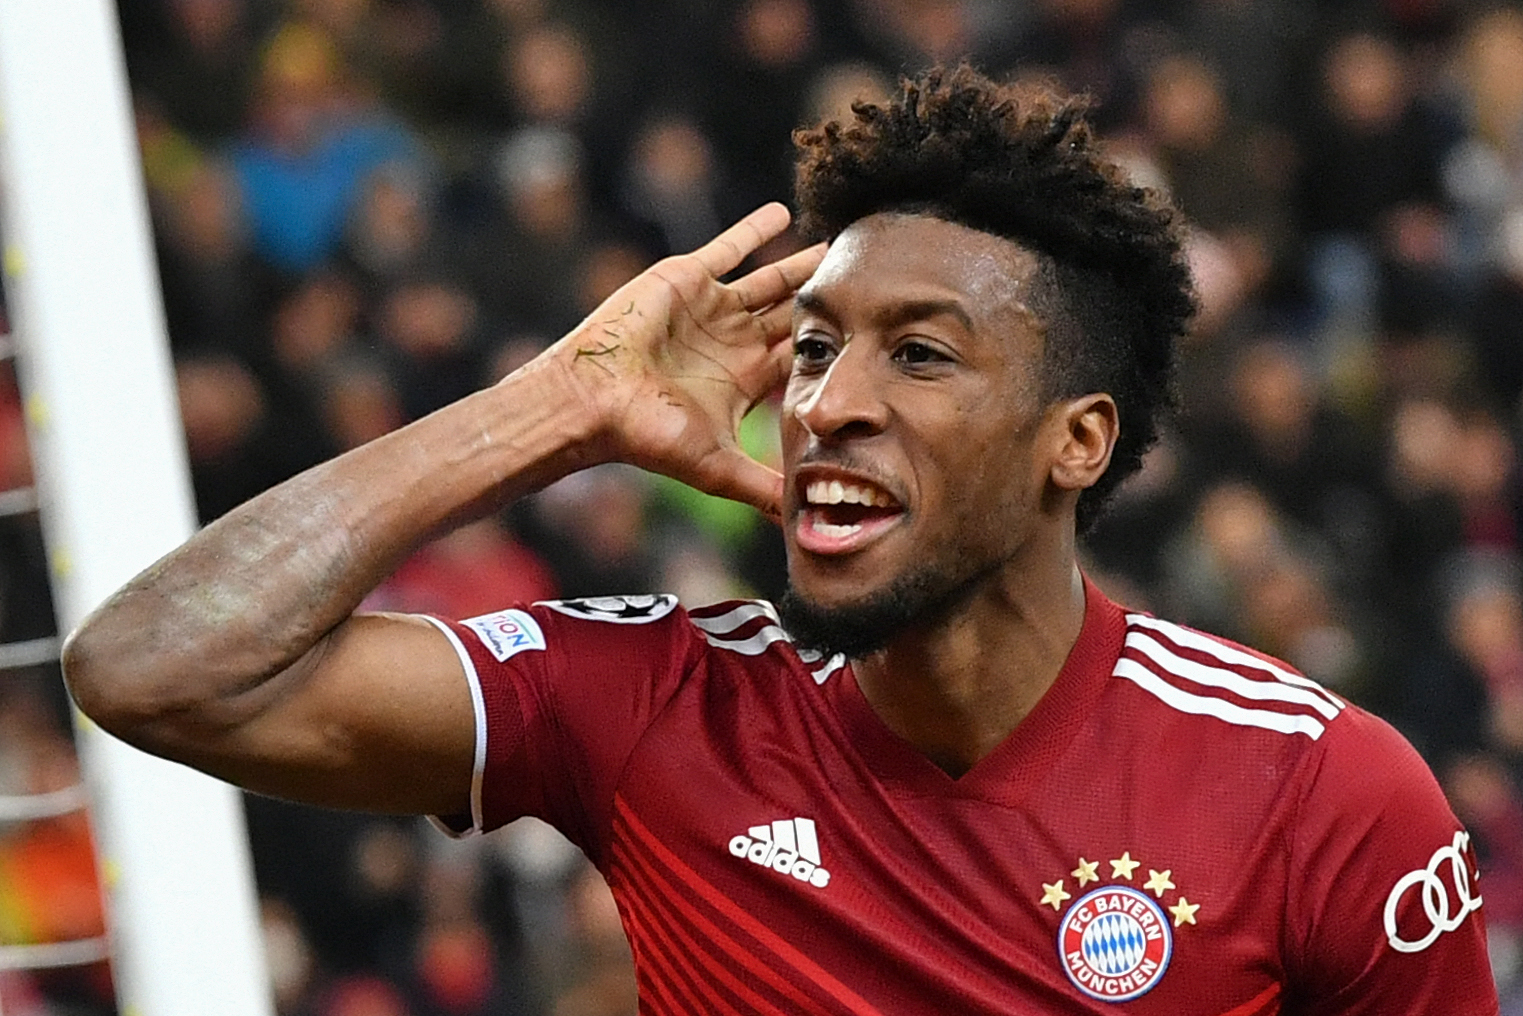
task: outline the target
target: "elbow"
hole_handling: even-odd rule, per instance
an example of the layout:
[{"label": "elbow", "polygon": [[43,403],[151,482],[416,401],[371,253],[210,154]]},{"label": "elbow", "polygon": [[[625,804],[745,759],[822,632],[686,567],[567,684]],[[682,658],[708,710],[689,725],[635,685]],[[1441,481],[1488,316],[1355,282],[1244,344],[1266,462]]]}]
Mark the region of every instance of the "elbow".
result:
[{"label": "elbow", "polygon": [[132,649],[132,640],[120,638],[92,617],[69,635],[63,644],[61,660],[64,681],[80,711],[105,730],[127,742],[152,750],[150,734],[170,717],[185,712],[184,690],[176,692],[171,668]]},{"label": "elbow", "polygon": [[124,678],[121,658],[107,649],[97,626],[88,621],[69,634],[62,647],[61,660],[63,679],[76,705],[82,713],[106,730],[115,733],[127,726],[134,714],[140,721],[144,706],[137,696],[129,693],[130,682]]}]

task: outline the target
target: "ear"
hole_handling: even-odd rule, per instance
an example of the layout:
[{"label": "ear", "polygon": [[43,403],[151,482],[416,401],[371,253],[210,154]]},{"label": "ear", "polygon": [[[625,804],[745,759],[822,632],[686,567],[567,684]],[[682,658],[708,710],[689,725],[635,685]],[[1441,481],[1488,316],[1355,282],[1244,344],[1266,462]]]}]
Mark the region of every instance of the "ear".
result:
[{"label": "ear", "polygon": [[1060,402],[1055,408],[1059,444],[1051,466],[1050,477],[1053,484],[1061,490],[1079,491],[1092,486],[1104,473],[1109,464],[1120,430],[1119,413],[1112,396],[1102,393],[1095,393]]}]

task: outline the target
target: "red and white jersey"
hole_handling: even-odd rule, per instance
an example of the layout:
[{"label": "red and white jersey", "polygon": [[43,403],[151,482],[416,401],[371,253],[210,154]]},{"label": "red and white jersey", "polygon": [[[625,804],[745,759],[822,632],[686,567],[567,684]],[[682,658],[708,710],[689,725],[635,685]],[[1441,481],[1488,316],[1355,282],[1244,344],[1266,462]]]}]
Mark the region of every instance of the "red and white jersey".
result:
[{"label": "red and white jersey", "polygon": [[477,706],[478,746],[471,815],[448,821],[458,831],[491,829],[524,814],[547,819],[585,850],[613,887],[633,949],[645,1014],[1133,1014],[1229,1016],[1272,1014],[1492,1014],[1498,1010],[1486,955],[1474,853],[1426,766],[1393,729],[1275,661],[1225,641],[1116,606],[1090,585],[1084,628],[1056,683],[1007,740],[960,779],[951,778],[881,724],[843,660],[802,660],[766,602],[732,602],[687,612],[665,595],[550,602],[440,626],[461,656]]}]

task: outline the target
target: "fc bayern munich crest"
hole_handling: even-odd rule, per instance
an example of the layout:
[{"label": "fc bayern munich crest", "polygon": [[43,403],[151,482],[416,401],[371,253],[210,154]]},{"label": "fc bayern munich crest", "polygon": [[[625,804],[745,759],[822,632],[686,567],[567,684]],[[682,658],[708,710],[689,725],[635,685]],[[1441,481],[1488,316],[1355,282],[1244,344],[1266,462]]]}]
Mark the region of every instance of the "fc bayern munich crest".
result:
[{"label": "fc bayern munich crest", "polygon": [[1156,986],[1166,971],[1172,952],[1174,935],[1160,906],[1137,889],[1112,884],[1084,895],[1069,908],[1058,929],[1058,949],[1064,971],[1078,989],[1100,1001],[1121,1002],[1138,997]]}]

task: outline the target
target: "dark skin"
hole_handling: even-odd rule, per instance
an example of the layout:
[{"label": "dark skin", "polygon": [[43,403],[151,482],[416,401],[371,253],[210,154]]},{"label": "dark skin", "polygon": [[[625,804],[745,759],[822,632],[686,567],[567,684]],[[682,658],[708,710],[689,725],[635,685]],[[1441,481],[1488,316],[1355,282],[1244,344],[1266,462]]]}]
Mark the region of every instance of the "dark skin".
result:
[{"label": "dark skin", "polygon": [[458,660],[440,635],[415,618],[352,614],[364,595],[427,539],[590,464],[628,461],[778,514],[783,479],[741,453],[733,436],[744,411],[783,381],[789,364],[791,295],[815,268],[823,251],[808,250],[726,285],[716,281],[788,224],[786,208],[770,204],[693,254],[662,261],[617,292],[579,327],[516,374],[435,414],[304,473],[229,513],[133,580],[86,619],[64,647],[65,676],[82,709],[109,731],[142,748],[261,792],[325,805],[405,813],[458,813],[468,801],[475,723]]},{"label": "dark skin", "polygon": [[[1078,494],[1104,472],[1118,431],[1116,409],[1108,395],[1092,395],[1045,404],[1039,395],[1043,324],[1028,306],[1038,264],[1034,256],[1004,239],[927,216],[874,215],[844,231],[797,301],[794,336],[798,351],[784,406],[782,433],[789,495],[785,517],[791,583],[806,600],[825,605],[848,603],[914,569],[934,569],[959,585],[960,599],[950,616],[906,628],[885,649],[853,663],[863,694],[888,726],[952,776],[961,776],[1005,739],[1053,683],[1082,626],[1085,596],[1075,561],[1074,510]],[[809,550],[801,495],[810,483],[831,479],[880,487],[892,497],[899,512],[863,538]]]},{"label": "dark skin", "polygon": [[[261,792],[324,805],[407,813],[460,813],[468,804],[475,721],[460,664],[442,634],[418,618],[353,613],[362,598],[423,541],[577,470],[609,460],[632,463],[785,518],[793,580],[810,598],[850,596],[854,582],[882,580],[905,560],[907,543],[951,531],[944,514],[958,499],[949,478],[972,466],[980,497],[1012,495],[985,526],[960,509],[974,542],[949,548],[996,565],[956,617],[922,631],[909,631],[885,651],[857,663],[863,689],[886,723],[952,774],[965,771],[1010,732],[1051,682],[1078,633],[1084,604],[1073,559],[1073,503],[1103,469],[1115,434],[1114,404],[1103,394],[1041,407],[1028,390],[1040,330],[1017,297],[1031,259],[1011,243],[928,218],[884,222],[877,261],[851,262],[849,234],[811,289],[839,321],[855,323],[878,291],[852,287],[895,259],[898,232],[957,231],[931,243],[953,265],[959,241],[975,239],[979,266],[1004,256],[1005,294],[983,292],[967,269],[938,276],[929,262],[913,264],[965,305],[969,331],[943,340],[958,365],[941,376],[895,380],[864,353],[894,341],[886,331],[866,344],[854,337],[834,367],[818,369],[816,346],[796,359],[791,335],[792,297],[820,263],[823,249],[809,249],[727,285],[717,281],[787,225],[787,211],[775,204],[757,211],[693,254],[662,261],[623,288],[564,339],[505,381],[293,479],[228,514],[129,583],[84,621],[65,646],[65,675],[84,712],[128,742]],[[898,484],[904,519],[864,553],[817,554],[798,547],[799,490],[821,445],[863,452]],[[788,376],[795,359],[784,429],[786,480],[740,453],[734,437],[742,415]],[[948,450],[948,441],[967,450],[970,425],[992,434],[1003,414],[1016,433],[979,462]],[[1019,356],[996,354],[1018,318]],[[1016,388],[1027,394],[1017,415],[1000,401]],[[1026,463],[1015,481],[994,476],[1014,460]],[[929,237],[906,234],[898,242],[918,249]]]}]

